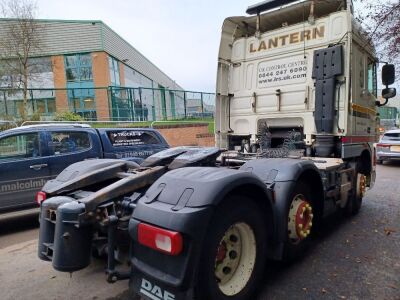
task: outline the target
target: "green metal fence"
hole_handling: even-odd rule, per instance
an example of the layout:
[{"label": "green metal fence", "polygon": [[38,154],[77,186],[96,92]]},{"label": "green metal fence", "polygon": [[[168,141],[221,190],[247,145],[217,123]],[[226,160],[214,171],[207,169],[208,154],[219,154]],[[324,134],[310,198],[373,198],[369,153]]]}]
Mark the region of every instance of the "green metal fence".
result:
[{"label": "green metal fence", "polygon": [[[85,120],[94,121],[98,120],[107,121],[159,121],[193,119],[206,119],[213,118],[215,110],[215,94],[209,93],[179,90],[173,90],[162,88],[145,88],[141,87],[133,88],[109,86],[111,87],[91,88],[55,89],[48,88],[28,90],[28,101],[26,109],[29,117],[34,117],[41,120],[52,120],[57,113],[68,111],[81,115]],[[20,120],[24,108],[22,89],[4,89],[0,90],[0,120]]]}]

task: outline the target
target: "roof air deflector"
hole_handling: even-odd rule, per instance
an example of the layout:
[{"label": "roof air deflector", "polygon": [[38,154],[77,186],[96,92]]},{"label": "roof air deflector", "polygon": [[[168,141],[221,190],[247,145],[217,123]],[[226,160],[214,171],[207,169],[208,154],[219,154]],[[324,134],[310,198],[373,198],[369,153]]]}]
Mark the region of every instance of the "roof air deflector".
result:
[{"label": "roof air deflector", "polygon": [[299,1],[297,0],[268,0],[261,2],[248,7],[246,11],[246,13],[252,15],[259,14],[262,12],[278,7],[294,2]]}]

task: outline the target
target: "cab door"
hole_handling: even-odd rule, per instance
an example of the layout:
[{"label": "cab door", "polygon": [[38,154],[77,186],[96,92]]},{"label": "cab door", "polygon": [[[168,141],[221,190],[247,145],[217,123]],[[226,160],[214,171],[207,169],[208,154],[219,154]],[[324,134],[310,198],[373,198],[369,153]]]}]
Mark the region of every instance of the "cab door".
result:
[{"label": "cab door", "polygon": [[20,133],[10,134],[0,137],[0,210],[17,209],[35,205],[35,195],[42,187],[50,177],[48,165],[43,158],[43,154],[46,146],[44,140],[45,136],[45,132],[24,132]]}]

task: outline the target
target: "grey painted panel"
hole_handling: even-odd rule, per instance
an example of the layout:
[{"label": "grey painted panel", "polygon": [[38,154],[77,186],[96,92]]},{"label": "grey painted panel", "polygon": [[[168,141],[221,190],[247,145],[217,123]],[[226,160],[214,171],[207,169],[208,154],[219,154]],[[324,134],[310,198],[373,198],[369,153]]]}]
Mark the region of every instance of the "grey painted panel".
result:
[{"label": "grey painted panel", "polygon": [[[39,53],[35,53],[32,55],[38,55],[43,56],[68,53],[100,51],[102,50],[101,29],[101,23],[97,22],[92,23],[88,22],[73,22],[54,21],[50,22],[40,22],[40,27],[41,49]],[[7,27],[13,21],[5,20],[0,20],[0,38],[4,38]]]}]

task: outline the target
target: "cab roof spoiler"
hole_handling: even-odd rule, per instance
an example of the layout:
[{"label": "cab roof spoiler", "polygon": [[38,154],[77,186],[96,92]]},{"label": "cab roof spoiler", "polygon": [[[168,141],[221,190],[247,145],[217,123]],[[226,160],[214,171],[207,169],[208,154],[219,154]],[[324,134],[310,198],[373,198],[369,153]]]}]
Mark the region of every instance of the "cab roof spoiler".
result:
[{"label": "cab roof spoiler", "polygon": [[299,0],[267,0],[262,2],[252,5],[247,8],[246,13],[250,15],[254,15],[259,14],[265,11],[286,5]]}]

